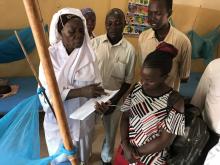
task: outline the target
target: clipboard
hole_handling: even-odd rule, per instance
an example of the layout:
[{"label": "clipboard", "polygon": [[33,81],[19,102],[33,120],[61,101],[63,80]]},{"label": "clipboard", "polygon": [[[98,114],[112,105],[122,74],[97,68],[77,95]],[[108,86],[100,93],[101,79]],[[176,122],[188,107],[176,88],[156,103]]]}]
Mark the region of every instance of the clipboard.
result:
[{"label": "clipboard", "polygon": [[71,114],[70,113],[70,118],[78,120],[82,120],[86,119],[87,115],[88,116],[95,111],[95,102],[100,102],[98,103],[105,102],[106,102],[114,96],[119,90],[109,91],[111,90],[106,90],[104,91],[108,94],[106,95],[102,95],[101,97],[95,98],[90,99],[77,109]]}]

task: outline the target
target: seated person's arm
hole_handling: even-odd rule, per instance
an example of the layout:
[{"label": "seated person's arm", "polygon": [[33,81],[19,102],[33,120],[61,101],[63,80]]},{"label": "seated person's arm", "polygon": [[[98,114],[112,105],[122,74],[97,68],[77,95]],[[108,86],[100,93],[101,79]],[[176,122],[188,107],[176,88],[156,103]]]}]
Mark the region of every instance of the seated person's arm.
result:
[{"label": "seated person's arm", "polygon": [[111,103],[111,104],[116,105],[123,95],[127,92],[131,85],[132,84],[124,83],[121,85],[121,87],[114,97],[110,99]]},{"label": "seated person's arm", "polygon": [[160,136],[159,137],[140,147],[137,147],[137,150],[139,154],[139,156],[151,154],[158,152],[171,145],[176,135],[171,134],[164,130],[162,130],[162,132]]},{"label": "seated person's arm", "polygon": [[[130,88],[131,84],[125,83],[123,83],[121,87],[117,93],[109,100],[111,105],[117,105],[117,104],[122,97],[128,90]],[[110,107],[106,106],[108,107],[103,109],[106,109],[101,111],[103,111],[105,115],[107,115],[111,113],[115,110],[115,107]],[[105,107],[104,104],[103,107]]]},{"label": "seated person's arm", "polygon": [[128,137],[129,121],[129,112],[127,111],[125,112],[123,112],[120,123],[120,128],[121,142],[123,146],[123,144],[128,145],[129,143]]},{"label": "seated person's arm", "polygon": [[136,161],[133,155],[134,155],[134,150],[132,146],[130,145],[128,136],[129,124],[129,112],[127,111],[125,112],[123,112],[121,119],[120,126],[121,142],[122,150],[123,148],[125,158],[130,162],[128,163],[134,163]]},{"label": "seated person's arm", "polygon": [[96,107],[96,112],[107,115],[111,113],[115,110],[115,107],[108,107],[111,105],[117,105],[118,102],[121,98],[128,90],[129,89],[131,84],[125,83],[123,83],[121,87],[117,93],[107,102],[103,103],[105,102],[101,102],[101,104],[97,102],[96,103],[95,109]]},{"label": "seated person's arm", "polygon": [[[176,135],[169,133],[165,130],[163,129],[160,136],[159,137],[140,147],[137,147],[136,149],[140,155],[146,155],[158,152],[171,145]],[[173,107],[177,112],[184,113],[184,101],[181,97],[181,99],[179,99]]]}]

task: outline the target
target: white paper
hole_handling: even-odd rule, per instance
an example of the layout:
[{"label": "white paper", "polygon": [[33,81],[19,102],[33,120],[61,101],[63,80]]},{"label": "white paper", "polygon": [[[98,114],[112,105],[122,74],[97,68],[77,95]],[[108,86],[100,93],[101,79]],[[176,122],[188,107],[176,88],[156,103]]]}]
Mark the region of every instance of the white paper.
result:
[{"label": "white paper", "polygon": [[83,105],[73,112],[70,116],[70,118],[79,120],[83,120],[88,116],[95,111],[95,102],[99,102],[99,103],[108,101],[111,98],[119,91],[117,90],[113,91],[107,90],[104,91],[108,94],[97,98],[93,98],[84,103]]}]

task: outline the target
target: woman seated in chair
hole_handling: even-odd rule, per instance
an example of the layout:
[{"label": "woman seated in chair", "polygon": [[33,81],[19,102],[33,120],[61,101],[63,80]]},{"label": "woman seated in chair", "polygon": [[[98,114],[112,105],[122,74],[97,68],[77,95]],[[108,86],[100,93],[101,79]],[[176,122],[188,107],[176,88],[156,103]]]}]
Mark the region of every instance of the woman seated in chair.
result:
[{"label": "woman seated in chair", "polygon": [[181,97],[175,102],[172,108],[168,108],[168,99],[174,91],[173,89],[165,84],[165,81],[172,67],[172,61],[178,51],[174,46],[173,46],[164,42],[157,47],[155,51],[149,54],[146,58],[142,66],[141,73],[141,81],[135,85],[126,99],[121,109],[123,113],[120,126],[121,136],[121,145],[124,157],[129,163],[140,164],[152,164],[163,165],[167,164],[168,148],[172,143],[176,135],[183,135],[185,126],[184,106],[184,102]]}]

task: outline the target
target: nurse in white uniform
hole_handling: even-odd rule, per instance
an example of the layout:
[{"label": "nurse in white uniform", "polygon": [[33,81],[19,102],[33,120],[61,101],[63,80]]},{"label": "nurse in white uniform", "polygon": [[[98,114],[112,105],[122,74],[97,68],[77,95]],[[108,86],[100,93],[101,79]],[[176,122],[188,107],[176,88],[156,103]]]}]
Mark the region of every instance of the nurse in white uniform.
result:
[{"label": "nurse in white uniform", "polygon": [[[84,164],[88,163],[89,156],[91,152],[92,138],[91,134],[94,128],[94,114],[89,115],[84,121],[74,120],[69,117],[73,112],[90,98],[102,95],[104,91],[100,84],[101,79],[99,73],[96,63],[95,55],[90,44],[90,39],[86,27],[86,22],[80,10],[72,8],[64,8],[55,13],[51,21],[49,37],[50,43],[49,51],[62,99],[64,104],[65,112],[71,135],[75,145],[78,146],[78,151],[79,161]],[[56,153],[62,143],[62,140],[60,136],[58,126],[55,118],[51,110],[45,100],[43,96],[39,96],[45,113],[44,124],[45,136],[49,154],[52,155]],[[39,72],[39,77],[50,99],[50,93],[49,93],[42,66],[40,63]],[[54,164],[67,161],[66,155],[61,155],[51,163]]]}]

